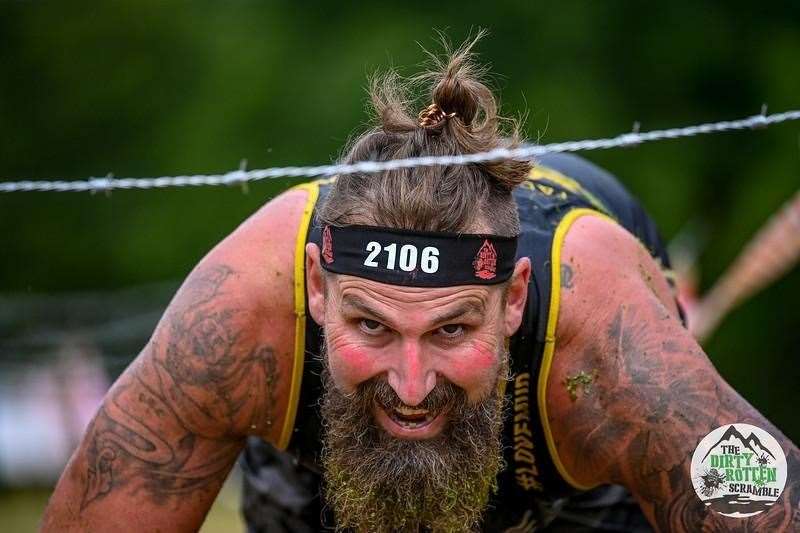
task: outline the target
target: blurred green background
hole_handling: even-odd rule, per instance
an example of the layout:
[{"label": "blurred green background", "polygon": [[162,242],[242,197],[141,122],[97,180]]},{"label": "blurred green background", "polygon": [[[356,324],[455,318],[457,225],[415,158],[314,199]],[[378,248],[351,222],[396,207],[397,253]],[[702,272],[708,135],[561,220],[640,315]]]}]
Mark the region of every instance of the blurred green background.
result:
[{"label": "blurred green background", "polygon": [[[490,63],[506,114],[528,113],[527,136],[545,142],[615,135],[629,130],[637,120],[644,130],[754,115],[765,102],[773,113],[800,107],[800,2],[681,0],[658,6],[648,2],[420,2],[384,3],[240,2],[163,2],[121,1],[104,3],[0,2],[0,179],[78,179],[94,176],[140,177],[229,171],[247,158],[250,168],[329,163],[351,135],[366,122],[364,85],[369,72],[392,65],[409,75],[424,58],[419,45],[435,49],[434,29],[443,30],[457,43],[482,26],[492,34],[477,47],[483,61]],[[257,208],[291,184],[287,179],[252,184],[247,195],[237,188],[195,188],[115,192],[109,196],[80,193],[21,193],[0,195],[0,294],[54,294],[104,290],[183,278],[202,255]],[[800,186],[800,124],[790,123],[763,130],[699,137],[584,155],[615,173],[642,201],[669,240],[690,222],[701,224],[709,237],[700,257],[703,288],[711,284],[765,220]],[[792,439],[800,442],[800,420],[795,409],[800,401],[800,269],[796,269],[733,313],[705,347],[721,374]]]}]

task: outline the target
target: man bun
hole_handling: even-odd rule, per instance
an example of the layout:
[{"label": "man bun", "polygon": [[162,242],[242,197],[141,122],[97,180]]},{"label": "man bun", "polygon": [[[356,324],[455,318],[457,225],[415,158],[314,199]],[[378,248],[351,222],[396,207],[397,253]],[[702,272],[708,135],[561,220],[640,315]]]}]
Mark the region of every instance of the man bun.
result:
[{"label": "man bun", "polygon": [[[472,154],[500,148],[514,148],[520,145],[519,121],[499,116],[497,98],[484,81],[486,70],[476,64],[472,48],[486,33],[482,31],[453,51],[443,37],[444,55],[428,53],[433,67],[409,79],[402,78],[393,70],[372,78],[369,90],[376,125],[353,141],[341,160],[346,163],[365,160],[380,161],[410,157]],[[377,175],[348,174],[339,178],[319,216],[324,222],[335,225],[362,224],[421,230],[466,232],[471,228],[490,225],[496,234],[515,235],[519,232],[519,222],[511,191],[525,180],[531,168],[531,162],[506,159],[469,165],[420,167],[391,170]]]},{"label": "man bun", "polygon": [[[449,58],[445,61],[439,57],[430,55],[436,68],[420,77],[434,82],[431,92],[431,101],[448,114],[453,113],[456,120],[451,122],[448,133],[454,137],[465,153],[476,153],[500,147],[515,147],[521,144],[518,121],[499,116],[497,100],[485,81],[486,69],[477,66],[472,49],[478,41],[485,37],[486,31],[480,30],[474,39],[466,42],[454,52],[449,52],[449,46],[444,39],[442,43]],[[530,170],[530,163],[510,160],[484,164],[491,176],[507,189],[512,189],[524,181]]]}]

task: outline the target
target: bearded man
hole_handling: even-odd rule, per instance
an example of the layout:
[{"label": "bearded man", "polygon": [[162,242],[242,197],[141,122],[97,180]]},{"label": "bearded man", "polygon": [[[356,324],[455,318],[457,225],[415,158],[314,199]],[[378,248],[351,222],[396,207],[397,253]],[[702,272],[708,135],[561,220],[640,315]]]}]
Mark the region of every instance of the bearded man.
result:
[{"label": "bearded man", "polygon": [[[799,530],[800,456],[796,447],[723,381],[683,324],[668,274],[668,261],[651,219],[611,175],[574,156],[547,156],[536,162],[504,160],[472,165],[402,168],[377,174],[351,174],[298,186],[268,203],[206,256],[183,284],[144,350],[113,386],[60,480],[44,517],[44,530],[196,531],[248,437],[246,514],[251,530],[311,530],[326,527],[364,531],[531,531],[538,528],[634,530],[651,526],[662,531]],[[389,75],[371,86],[379,124],[352,143],[343,162],[475,153],[520,143],[516,130],[504,131],[493,94],[478,78],[469,54],[470,42],[429,73],[432,103],[420,113],[409,113],[399,79]],[[732,518],[709,509],[694,490],[690,463],[695,446],[713,429],[735,423],[753,424],[774,436],[787,457],[788,475],[782,494],[766,511],[748,518]],[[282,522],[258,510],[277,501],[293,511]],[[296,458],[288,464],[272,450],[285,450]]]}]

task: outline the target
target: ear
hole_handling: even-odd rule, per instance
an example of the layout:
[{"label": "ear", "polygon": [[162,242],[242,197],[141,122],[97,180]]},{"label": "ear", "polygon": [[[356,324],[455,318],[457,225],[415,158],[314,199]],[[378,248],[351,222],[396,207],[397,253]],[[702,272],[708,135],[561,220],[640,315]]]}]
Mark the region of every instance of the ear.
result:
[{"label": "ear", "polygon": [[320,325],[324,325],[325,313],[325,286],[324,275],[320,263],[320,251],[318,246],[313,243],[308,243],[305,248],[306,254],[306,277],[309,311],[315,322]]},{"label": "ear", "polygon": [[531,270],[530,258],[524,257],[518,260],[506,291],[506,299],[504,325],[506,338],[512,336],[520,326],[524,311],[528,293],[528,285],[530,280]]}]

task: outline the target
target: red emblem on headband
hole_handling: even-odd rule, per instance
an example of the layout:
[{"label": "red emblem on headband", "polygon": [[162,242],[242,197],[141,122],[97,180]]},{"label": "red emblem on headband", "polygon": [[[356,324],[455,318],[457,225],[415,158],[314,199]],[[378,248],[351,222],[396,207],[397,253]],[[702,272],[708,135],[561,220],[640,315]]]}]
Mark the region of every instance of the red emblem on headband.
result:
[{"label": "red emblem on headband", "polygon": [[329,264],[333,262],[334,258],[333,251],[332,239],[330,227],[326,225],[323,231],[322,240],[322,249],[321,254],[325,262]]},{"label": "red emblem on headband", "polygon": [[494,247],[487,238],[477,253],[475,258],[472,264],[475,270],[475,276],[481,279],[487,280],[492,279],[496,276],[497,253]]}]

